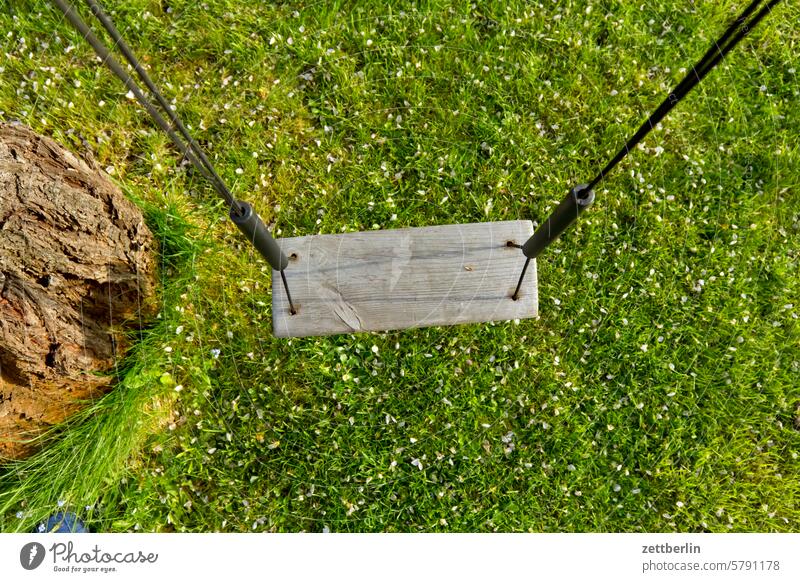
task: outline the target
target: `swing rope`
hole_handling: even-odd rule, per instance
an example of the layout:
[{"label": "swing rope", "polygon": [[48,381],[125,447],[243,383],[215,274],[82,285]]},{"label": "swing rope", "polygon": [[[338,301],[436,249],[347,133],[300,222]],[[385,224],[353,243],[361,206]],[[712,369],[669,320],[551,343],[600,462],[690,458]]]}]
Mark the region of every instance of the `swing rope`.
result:
[{"label": "swing rope", "polygon": [[748,21],[752,13],[762,4],[763,0],[753,0],[733,22],[658,107],[628,140],[623,147],[588,184],[582,184],[573,188],[564,200],[547,220],[522,247],[526,259],[512,299],[517,300],[530,260],[535,258],[573,222],[577,219],[581,212],[590,206],[594,199],[593,188],[604,179],[606,175],[638,145],[659,122],[695,87],[702,81],[705,77],[781,0],[772,0],[764,6]]},{"label": "swing rope", "polygon": [[176,127],[189,146],[192,151],[201,163],[202,167],[195,166],[212,184],[217,192],[223,197],[236,214],[241,215],[241,211],[233,196],[217,173],[205,154],[173,110],[133,53],[111,20],[95,0],[86,0],[87,5],[106,30],[114,43],[151,93],[156,99],[161,107],[167,114],[174,127]]},{"label": "swing rope", "polygon": [[271,235],[261,219],[248,203],[236,199],[219,176],[198,143],[194,140],[123,39],[111,20],[95,0],[85,0],[93,14],[101,23],[125,58],[166,114],[172,124],[171,126],[134,80],[114,57],[104,43],[97,37],[68,0],[53,0],[67,19],[92,47],[97,56],[128,89],[145,109],[157,126],[167,134],[180,152],[212,186],[229,207],[230,218],[274,269],[280,272],[292,315],[296,313],[284,271],[288,264],[288,259]]},{"label": "swing rope", "polygon": [[[732,48],[757,25],[760,21],[780,0],[772,0],[756,14],[750,22],[745,21],[763,0],[754,0],[729,27],[716,43],[711,46],[700,60],[667,97],[626,143],[622,149],[617,153],[587,186],[590,191],[633,149],[637,146],[656,125],[717,65]],[[731,36],[738,30],[738,34]]]}]

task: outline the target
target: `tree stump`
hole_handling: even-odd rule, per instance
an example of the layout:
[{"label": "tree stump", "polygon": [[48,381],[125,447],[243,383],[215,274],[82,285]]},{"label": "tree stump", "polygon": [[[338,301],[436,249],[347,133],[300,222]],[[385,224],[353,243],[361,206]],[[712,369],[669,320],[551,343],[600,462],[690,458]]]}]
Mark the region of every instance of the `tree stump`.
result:
[{"label": "tree stump", "polygon": [[110,374],[125,348],[125,332],[140,325],[154,313],[155,268],[153,238],[139,211],[101,171],[92,167],[51,140],[17,124],[0,124],[0,459],[20,458],[35,450],[29,440],[52,425],[58,423],[110,389],[114,378]]}]

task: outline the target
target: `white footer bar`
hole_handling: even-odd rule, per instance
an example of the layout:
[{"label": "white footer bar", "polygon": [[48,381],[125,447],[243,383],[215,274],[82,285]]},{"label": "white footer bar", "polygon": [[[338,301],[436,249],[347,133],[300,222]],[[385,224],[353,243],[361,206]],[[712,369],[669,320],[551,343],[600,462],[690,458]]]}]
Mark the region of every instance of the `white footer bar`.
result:
[{"label": "white footer bar", "polygon": [[654,580],[767,581],[800,580],[800,534],[307,534],[0,534],[0,569],[4,580],[98,579],[107,580],[233,580],[240,576],[262,580],[368,581],[449,580],[469,581],[520,580]]}]

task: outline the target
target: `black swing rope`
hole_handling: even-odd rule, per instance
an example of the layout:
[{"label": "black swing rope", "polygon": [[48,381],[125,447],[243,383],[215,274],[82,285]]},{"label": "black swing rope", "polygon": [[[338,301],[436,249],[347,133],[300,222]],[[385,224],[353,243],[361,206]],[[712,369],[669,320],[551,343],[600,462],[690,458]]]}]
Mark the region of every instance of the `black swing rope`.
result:
[{"label": "black swing rope", "polygon": [[142,91],[136,82],[112,55],[107,47],[94,33],[68,0],[53,0],[70,23],[87,41],[101,60],[129,90],[144,108],[159,128],[163,130],[182,154],[212,186],[229,207],[230,217],[237,226],[275,270],[279,270],[292,315],[296,313],[289,290],[284,270],[288,264],[288,259],[274,240],[260,218],[247,203],[236,199],[219,176],[198,143],[193,139],[184,125],[156,86],[124,40],[109,17],[95,0],[84,0],[92,13],[101,23],[119,50],[169,118],[171,125]]},{"label": "black swing rope", "polygon": [[522,247],[526,260],[512,298],[516,301],[529,264],[547,245],[558,237],[594,200],[593,188],[604,179],[609,172],[636,147],[653,128],[731,51],[781,0],[771,0],[765,5],[748,21],[749,17],[759,8],[764,0],[753,0],[731,24],[718,40],[713,44],[660,105],[628,140],[623,147],[588,184],[582,184],[573,188],[565,199],[547,220]]}]

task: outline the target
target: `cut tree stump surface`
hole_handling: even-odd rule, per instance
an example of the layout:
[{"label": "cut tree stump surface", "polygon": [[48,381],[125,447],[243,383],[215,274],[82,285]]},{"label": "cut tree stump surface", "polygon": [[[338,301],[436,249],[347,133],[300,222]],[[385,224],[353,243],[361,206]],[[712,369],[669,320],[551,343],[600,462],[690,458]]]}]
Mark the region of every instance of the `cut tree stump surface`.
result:
[{"label": "cut tree stump surface", "polygon": [[25,441],[79,409],[85,400],[101,394],[111,386],[111,377],[96,374],[111,371],[125,346],[122,334],[128,321],[137,326],[141,318],[150,314],[154,304],[155,269],[152,235],[144,223],[141,213],[100,170],[94,169],[47,137],[43,137],[20,125],[0,124],[0,458],[19,457],[32,449]]},{"label": "cut tree stump surface", "polygon": [[508,240],[521,244],[532,235],[531,221],[496,222],[412,228],[279,239],[278,243],[291,261],[284,271],[293,301],[298,308],[297,314],[291,315],[279,271],[273,271],[273,333],[279,337],[298,337],[506,320],[536,317],[538,310],[536,261],[531,261],[519,299],[511,299],[525,259],[520,249],[507,246]]}]

